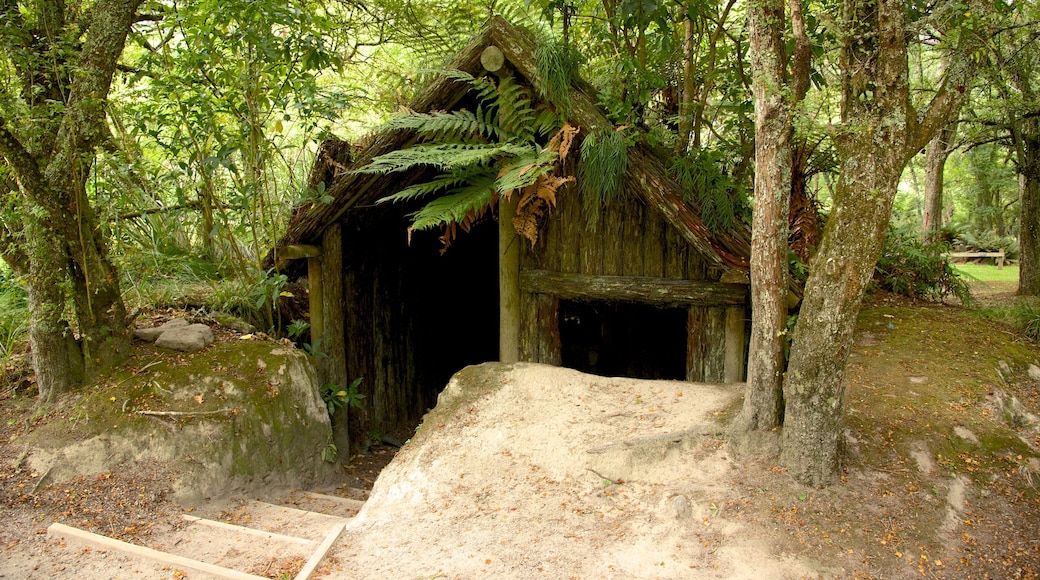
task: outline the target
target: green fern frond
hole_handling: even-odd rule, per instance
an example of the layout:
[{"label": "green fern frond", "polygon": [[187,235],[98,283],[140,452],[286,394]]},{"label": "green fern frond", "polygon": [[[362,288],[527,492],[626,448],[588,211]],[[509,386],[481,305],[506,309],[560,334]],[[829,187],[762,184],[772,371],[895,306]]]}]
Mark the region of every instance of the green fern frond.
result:
[{"label": "green fern frond", "polygon": [[447,112],[417,113],[410,113],[393,118],[381,127],[380,131],[405,129],[415,131],[431,140],[443,141],[448,140],[472,140],[478,137],[486,139],[499,139],[499,130],[494,121],[494,116],[486,114],[479,106],[477,111],[462,110]]},{"label": "green fern frond", "polygon": [[462,222],[470,211],[476,213],[482,208],[490,204],[495,194],[493,178],[487,174],[462,187],[455,189],[453,193],[434,199],[413,215],[412,229],[417,230],[422,230],[456,222]]},{"label": "green fern frond", "polygon": [[366,166],[355,171],[366,174],[384,174],[401,171],[420,166],[428,166],[444,169],[474,165],[485,165],[496,158],[521,156],[528,148],[524,146],[508,142],[500,144],[468,143],[443,143],[421,144],[410,148],[392,151],[376,157]]},{"label": "green fern frond", "polygon": [[505,77],[499,82],[498,93],[495,101],[498,111],[499,123],[507,137],[525,141],[533,141],[536,113],[524,87]]},{"label": "green fern frond", "polygon": [[623,192],[624,180],[628,167],[628,145],[621,131],[608,127],[595,130],[586,137],[581,146],[580,182],[585,216],[588,230],[595,231],[601,206],[620,198]]},{"label": "green fern frond", "polygon": [[557,152],[544,149],[532,149],[530,152],[510,160],[509,164],[503,167],[495,183],[496,188],[499,193],[505,195],[513,191],[523,189],[533,184],[542,176],[552,171],[558,156]]},{"label": "green fern frond", "polygon": [[427,182],[412,185],[394,194],[379,199],[376,203],[399,202],[404,202],[451,190],[458,187],[471,182],[477,178],[485,175],[489,169],[479,166],[469,166],[460,168],[448,173],[444,173]]},{"label": "green fern frond", "polygon": [[571,104],[570,99],[570,90],[572,82],[578,78],[579,70],[583,60],[581,55],[573,45],[553,39],[548,39],[539,43],[535,53],[538,75],[541,80],[540,95],[553,103],[565,114],[569,114]]},{"label": "green fern frond", "polygon": [[445,78],[470,85],[479,100],[485,102],[493,102],[496,97],[498,92],[498,88],[492,80],[484,77],[475,77],[467,72],[456,69],[450,69],[442,72],[442,74]]},{"label": "green fern frond", "polygon": [[741,210],[740,193],[738,186],[724,170],[724,155],[720,152],[707,149],[699,149],[674,159],[670,168],[670,173],[679,183],[684,200],[699,208],[700,217],[708,228],[714,231],[732,230],[739,223]]}]

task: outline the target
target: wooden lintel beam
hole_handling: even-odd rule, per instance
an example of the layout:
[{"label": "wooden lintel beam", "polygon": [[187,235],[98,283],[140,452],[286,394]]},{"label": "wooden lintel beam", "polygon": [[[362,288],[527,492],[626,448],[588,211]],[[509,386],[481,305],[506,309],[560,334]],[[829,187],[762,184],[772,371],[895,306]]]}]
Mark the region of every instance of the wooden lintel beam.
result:
[{"label": "wooden lintel beam", "polygon": [[284,246],[277,249],[277,258],[280,260],[291,260],[307,258],[313,258],[321,255],[321,248],[314,245],[297,244]]},{"label": "wooden lintel beam", "polygon": [[728,306],[745,305],[748,288],[745,284],[681,280],[647,277],[602,276],[553,272],[542,270],[525,270],[520,273],[521,289],[527,292],[546,294],[564,299],[638,302],[664,306]]}]

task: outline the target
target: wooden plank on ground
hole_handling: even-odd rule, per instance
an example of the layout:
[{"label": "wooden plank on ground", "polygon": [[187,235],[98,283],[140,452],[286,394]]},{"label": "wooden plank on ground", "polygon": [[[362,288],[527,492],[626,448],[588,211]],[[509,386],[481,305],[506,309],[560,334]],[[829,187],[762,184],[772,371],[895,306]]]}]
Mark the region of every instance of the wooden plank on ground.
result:
[{"label": "wooden plank on ground", "polygon": [[227,530],[248,535],[256,536],[261,538],[307,545],[315,544],[316,540],[281,534],[227,523],[198,517],[187,514],[182,514],[183,519],[190,522],[208,527]]},{"label": "wooden plank on ground", "polygon": [[314,500],[327,501],[334,503],[354,511],[360,511],[365,504],[364,501],[354,499],[308,491],[303,494],[304,496]]},{"label": "wooden plank on ground", "polygon": [[204,573],[220,578],[235,580],[266,580],[262,577],[199,561],[189,558],[145,547],[132,544],[59,523],[55,523],[48,527],[48,537],[61,539],[67,542],[76,542],[98,548],[117,551],[125,554]]},{"label": "wooden plank on ground", "polygon": [[312,555],[311,557],[295,578],[295,580],[309,580],[309,579],[334,543],[339,537],[345,527],[344,523],[335,524]]}]

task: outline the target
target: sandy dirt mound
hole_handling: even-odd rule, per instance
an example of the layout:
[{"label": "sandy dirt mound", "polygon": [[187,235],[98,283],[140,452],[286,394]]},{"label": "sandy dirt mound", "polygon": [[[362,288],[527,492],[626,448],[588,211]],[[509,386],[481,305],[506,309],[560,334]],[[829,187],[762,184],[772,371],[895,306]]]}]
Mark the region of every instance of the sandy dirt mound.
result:
[{"label": "sandy dirt mound", "polygon": [[491,363],[465,369],[454,377],[410,443],[381,474],[364,509],[348,527],[336,551],[340,562],[347,562],[351,577],[378,578],[446,577],[529,577],[686,578],[693,577],[756,578],[800,577],[812,571],[801,563],[772,554],[745,529],[719,512],[727,473],[735,469],[713,418],[740,399],[740,387],[599,377],[542,365]]}]

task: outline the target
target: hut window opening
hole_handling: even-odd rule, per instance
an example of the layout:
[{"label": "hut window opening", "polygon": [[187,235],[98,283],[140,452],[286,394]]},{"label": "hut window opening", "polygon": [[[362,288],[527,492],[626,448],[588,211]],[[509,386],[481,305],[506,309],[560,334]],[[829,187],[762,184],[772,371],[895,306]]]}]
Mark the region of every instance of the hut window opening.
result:
[{"label": "hut window opening", "polygon": [[681,308],[663,308],[645,304],[614,302],[585,302],[561,300],[559,313],[562,366],[600,376],[623,376],[632,378],[682,380],[686,379],[687,311]]}]

